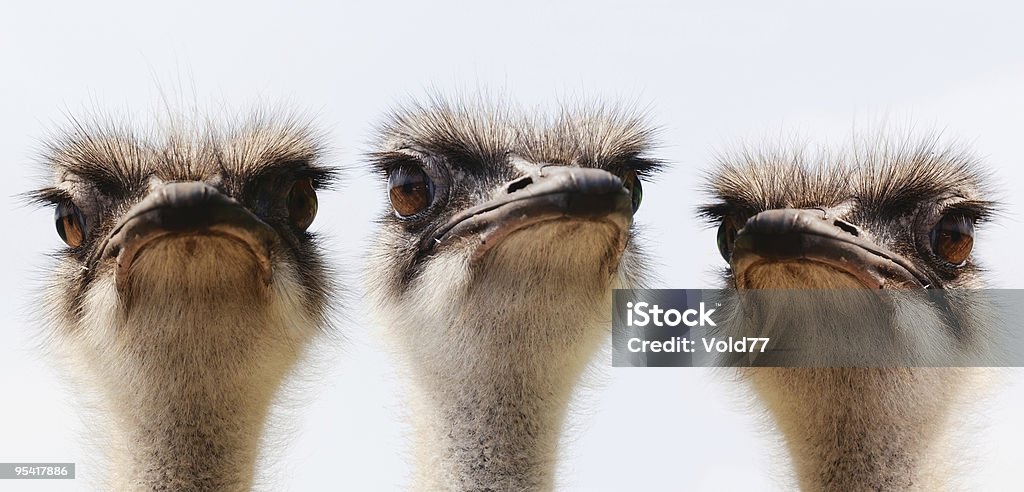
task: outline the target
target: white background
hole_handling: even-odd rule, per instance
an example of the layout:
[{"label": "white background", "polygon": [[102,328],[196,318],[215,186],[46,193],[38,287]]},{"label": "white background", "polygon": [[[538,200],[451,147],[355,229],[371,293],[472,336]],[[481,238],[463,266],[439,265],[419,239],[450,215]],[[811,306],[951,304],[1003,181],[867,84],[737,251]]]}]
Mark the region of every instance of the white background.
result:
[{"label": "white background", "polygon": [[[282,102],[314,113],[330,137],[332,163],[349,166],[342,191],[323,195],[315,227],[329,236],[331,253],[355,278],[374,217],[385,203],[382,188],[358,166],[372,127],[388,107],[432,89],[474,91],[481,88],[546,108],[568,98],[634,101],[650,108],[653,120],[663,126],[661,156],[673,163],[673,169],[645,186],[645,201],[639,213],[665,288],[711,287],[720,262],[713,233],[693,221],[699,172],[717,152],[741,142],[800,135],[812,142],[843,142],[855,130],[883,123],[937,130],[970,143],[998,174],[1008,214],[980,235],[977,253],[991,268],[997,287],[1023,287],[1021,199],[1024,123],[1024,10],[996,4],[864,1],[842,6],[812,2],[682,2],[612,4],[588,0],[508,3],[334,2],[327,4],[240,2],[231,5],[208,2],[4,2],[0,8],[0,143],[3,276],[0,285],[0,461],[77,461],[79,477],[75,482],[5,482],[0,489],[69,490],[87,487],[97,479],[84,438],[89,424],[76,412],[73,391],[36,347],[38,310],[29,293],[46,276],[47,253],[61,246],[48,210],[26,209],[14,195],[35,187],[37,143],[70,114],[99,110],[144,120],[161,111],[161,91],[207,111]],[[558,481],[565,490],[766,490],[787,488],[787,472],[770,428],[762,424],[744,392],[704,370],[611,369],[606,358],[598,361],[566,430]],[[371,325],[349,322],[340,327],[348,338],[291,413],[296,436],[270,453],[276,463],[273,490],[392,489],[406,485],[409,471],[401,389]],[[974,451],[975,463],[954,470],[971,489],[999,490],[1019,482],[1019,444],[1024,434],[1024,371],[1004,377],[976,409],[982,424],[962,446]],[[349,306],[354,319],[364,319],[362,305]]]}]

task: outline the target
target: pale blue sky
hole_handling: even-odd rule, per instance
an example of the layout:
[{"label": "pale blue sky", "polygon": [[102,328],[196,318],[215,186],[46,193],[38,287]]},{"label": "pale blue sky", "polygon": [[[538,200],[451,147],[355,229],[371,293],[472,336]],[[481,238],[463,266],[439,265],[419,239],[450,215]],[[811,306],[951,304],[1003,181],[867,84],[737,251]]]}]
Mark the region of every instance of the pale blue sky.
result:
[{"label": "pale blue sky", "polygon": [[[0,348],[0,461],[78,461],[79,481],[24,483],[27,490],[78,490],[97,476],[87,459],[86,427],[57,371],[32,345],[38,332],[26,287],[40,285],[49,252],[59,246],[49,211],[23,208],[12,196],[34,186],[32,165],[39,141],[69,114],[98,110],[144,121],[161,110],[161,92],[208,112],[265,104],[286,104],[314,113],[328,134],[332,161],[349,167],[342,191],[324,196],[315,227],[329,235],[333,253],[350,273],[357,273],[371,220],[383,205],[382,189],[357,166],[373,125],[389,106],[430,90],[503,93],[522,103],[547,108],[565,99],[627,100],[650,108],[652,119],[663,127],[660,153],[674,168],[645,186],[645,201],[637,220],[646,226],[649,249],[661,263],[659,287],[691,288],[713,286],[712,270],[720,265],[713,233],[693,221],[698,173],[716,153],[739,143],[799,136],[812,143],[845,141],[852,132],[882,124],[937,130],[971,144],[998,173],[1009,213],[980,237],[979,255],[993,268],[998,287],[1024,287],[1024,262],[1017,261],[1021,245],[1024,112],[1024,7],[1001,3],[883,2],[690,2],[519,1],[500,6],[485,2],[236,2],[39,2],[9,3],[0,8],[0,158],[9,175],[0,182],[7,268],[0,282],[0,315],[6,340]],[[567,429],[559,482],[567,490],[637,489],[770,490],[785,486],[786,471],[771,434],[748,407],[745,392],[705,370],[612,369],[598,359]],[[270,454],[278,464],[273,490],[374,489],[405,485],[409,466],[401,417],[403,402],[388,356],[379,348],[372,326],[349,323],[342,327],[349,341],[308,385],[317,389],[289,412],[297,433],[288,446]],[[971,489],[1004,490],[1017,483],[1018,443],[1024,435],[1024,371],[1014,371],[994,387],[969,448],[977,451],[975,469],[965,472]]]}]

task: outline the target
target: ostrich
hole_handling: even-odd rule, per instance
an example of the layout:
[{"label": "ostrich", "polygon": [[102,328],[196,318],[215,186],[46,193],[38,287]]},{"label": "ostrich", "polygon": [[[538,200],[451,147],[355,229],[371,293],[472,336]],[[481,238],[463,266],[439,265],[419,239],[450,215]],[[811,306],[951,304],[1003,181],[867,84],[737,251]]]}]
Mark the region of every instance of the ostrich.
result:
[{"label": "ostrich", "polygon": [[[902,365],[919,366],[911,361],[928,360],[928,351],[939,346],[949,359],[976,352],[985,344],[986,328],[978,320],[983,318],[964,290],[985,287],[984,272],[971,255],[976,227],[994,214],[986,174],[970,154],[927,138],[919,142],[867,142],[844,154],[826,154],[816,166],[807,165],[802,152],[751,152],[724,159],[709,176],[707,187],[714,200],[699,210],[718,227],[718,246],[726,262],[725,285],[735,294],[761,289],[846,289],[848,301],[877,288],[896,304],[873,324],[854,311],[861,302],[834,302],[825,306],[830,316],[800,304],[758,306],[767,311],[747,322],[733,317],[737,333],[775,329],[771,336],[802,340],[812,353],[843,356],[850,346],[866,346],[900,355]],[[961,367],[894,367],[900,363],[867,367],[766,367],[741,370],[780,430],[794,466],[797,480],[803,490],[943,490],[956,466],[948,441],[957,412],[980,370]],[[946,289],[945,302],[930,302],[925,289]],[[818,320],[837,320],[844,329],[826,328]]]},{"label": "ostrich", "polygon": [[49,317],[49,340],[68,357],[74,376],[85,376],[87,399],[96,401],[110,427],[100,434],[109,464],[105,488],[115,490],[250,490],[264,421],[277,390],[316,335],[326,330],[332,281],[315,235],[307,231],[317,211],[316,190],[330,184],[335,172],[319,163],[321,152],[315,133],[293,118],[277,120],[259,116],[228,129],[174,124],[149,138],[123,126],[77,123],[47,146],[45,165],[50,184],[30,194],[34,201],[55,206],[56,231],[66,245],[58,254],[44,301]]},{"label": "ostrich", "polygon": [[416,487],[425,490],[550,490],[561,424],[576,381],[609,329],[612,288],[639,285],[643,262],[631,224],[642,197],[640,179],[656,171],[660,164],[649,156],[651,131],[637,115],[611,108],[566,109],[557,117],[546,121],[522,116],[505,106],[438,100],[397,110],[382,127],[371,159],[373,167],[386,180],[391,208],[381,218],[368,268],[368,294],[410,380]]}]

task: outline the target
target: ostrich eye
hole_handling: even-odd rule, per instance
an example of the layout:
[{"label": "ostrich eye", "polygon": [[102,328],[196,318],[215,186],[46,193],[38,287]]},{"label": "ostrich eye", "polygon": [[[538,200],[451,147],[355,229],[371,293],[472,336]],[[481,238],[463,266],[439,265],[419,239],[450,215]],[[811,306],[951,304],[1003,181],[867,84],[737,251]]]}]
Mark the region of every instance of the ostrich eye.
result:
[{"label": "ostrich eye", "polygon": [[311,179],[306,178],[296,181],[293,185],[288,196],[288,210],[290,219],[295,227],[301,230],[305,230],[310,226],[314,219],[318,208],[318,200]]},{"label": "ostrich eye", "polygon": [[428,208],[433,201],[435,189],[433,183],[424,170],[418,166],[404,165],[393,170],[389,175],[388,184],[390,201],[398,217],[408,217],[416,214]]},{"label": "ostrich eye", "polygon": [[930,241],[932,250],[938,257],[955,266],[960,266],[965,263],[973,248],[974,224],[969,218],[961,215],[946,215],[934,226],[930,233]]},{"label": "ostrich eye", "polygon": [[717,243],[721,255],[727,262],[731,261],[732,252],[738,229],[735,220],[731,217],[727,217],[723,219],[717,233]]},{"label": "ostrich eye", "polygon": [[637,211],[642,201],[643,193],[641,182],[635,171],[629,171],[623,178],[624,187],[631,193],[632,209],[634,213]]},{"label": "ostrich eye", "polygon": [[55,214],[55,220],[57,232],[63,241],[71,248],[77,248],[84,242],[84,218],[80,210],[73,203],[61,203],[56,207]]}]

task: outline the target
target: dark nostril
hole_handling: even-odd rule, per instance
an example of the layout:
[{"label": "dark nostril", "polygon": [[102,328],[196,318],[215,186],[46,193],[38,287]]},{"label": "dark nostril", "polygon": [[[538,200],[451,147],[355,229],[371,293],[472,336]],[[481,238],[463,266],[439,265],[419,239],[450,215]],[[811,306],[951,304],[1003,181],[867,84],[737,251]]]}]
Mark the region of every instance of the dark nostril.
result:
[{"label": "dark nostril", "polygon": [[854,225],[844,221],[838,219],[833,222],[833,225],[856,237],[859,236],[859,229]]},{"label": "dark nostril", "polygon": [[516,192],[527,187],[533,183],[532,177],[524,177],[515,181],[514,181],[508,185],[507,192],[511,194]]}]

